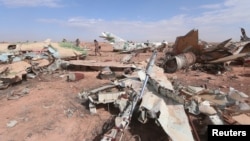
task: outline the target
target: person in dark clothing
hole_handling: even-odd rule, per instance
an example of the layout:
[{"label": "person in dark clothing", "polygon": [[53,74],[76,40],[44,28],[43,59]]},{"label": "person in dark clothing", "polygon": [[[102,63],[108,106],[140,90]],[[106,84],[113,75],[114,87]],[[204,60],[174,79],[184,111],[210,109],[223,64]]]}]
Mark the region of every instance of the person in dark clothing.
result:
[{"label": "person in dark clothing", "polygon": [[95,52],[95,57],[98,53],[101,57],[100,48],[101,50],[101,46],[99,46],[99,44],[97,40],[94,40]]},{"label": "person in dark clothing", "polygon": [[80,45],[80,41],[77,37],[76,42],[76,46],[79,47]]}]

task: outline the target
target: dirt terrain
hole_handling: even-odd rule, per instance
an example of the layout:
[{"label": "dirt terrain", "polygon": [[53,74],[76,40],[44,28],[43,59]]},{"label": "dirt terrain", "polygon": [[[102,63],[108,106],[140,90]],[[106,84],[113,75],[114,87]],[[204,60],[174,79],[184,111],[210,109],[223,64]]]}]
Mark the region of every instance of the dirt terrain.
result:
[{"label": "dirt terrain", "polygon": [[[78,98],[78,93],[82,91],[97,87],[109,82],[108,80],[101,80],[96,78],[99,72],[95,71],[79,72],[84,74],[84,79],[74,82],[66,82],[66,76],[69,72],[67,70],[54,72],[53,74],[42,74],[38,77],[24,81],[20,84],[17,84],[4,90],[0,90],[0,141],[53,141],[57,140],[64,141],[86,141],[99,140],[99,136],[102,132],[102,127],[113,115],[117,114],[117,110],[111,105],[101,105],[97,107],[97,114],[94,115],[90,114],[86,103]],[[175,73],[165,75],[171,79],[175,79],[185,86],[191,85],[194,86],[205,86],[210,89],[220,89],[221,91],[228,92],[230,87],[232,87],[249,95],[250,95],[250,82],[249,84],[250,71],[250,67],[235,66],[231,66],[231,70],[219,75],[209,74],[205,72],[197,71],[185,71],[181,70]],[[142,141],[154,141],[167,140],[167,136],[162,129],[154,124],[154,120],[144,125],[139,123],[133,119],[130,127],[124,137],[124,141],[129,140],[138,140],[139,135]],[[94,48],[93,43],[82,43],[82,46],[86,46],[90,49],[88,52],[87,60],[107,61],[109,60],[118,61],[127,54],[119,54],[112,51],[112,47],[106,43],[101,43],[101,56],[94,56]],[[136,62],[143,61],[151,56],[151,52],[141,53],[132,60]],[[27,94],[17,97],[10,98],[10,95],[14,93],[19,93],[24,90],[28,91]],[[6,125],[12,121],[18,122],[14,126],[8,127]],[[164,55],[161,51],[157,57],[158,59]]]}]

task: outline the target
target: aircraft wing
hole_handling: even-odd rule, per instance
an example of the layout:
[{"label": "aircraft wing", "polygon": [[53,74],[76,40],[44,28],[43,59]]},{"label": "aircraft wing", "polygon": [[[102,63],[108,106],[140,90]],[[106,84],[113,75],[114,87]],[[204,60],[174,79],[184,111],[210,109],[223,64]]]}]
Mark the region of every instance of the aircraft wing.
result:
[{"label": "aircraft wing", "polygon": [[177,102],[177,101],[165,96],[166,93],[170,92],[174,91],[173,85],[172,84],[164,74],[163,70],[159,67],[154,65],[152,72],[150,75],[149,82],[151,85],[147,85],[148,91],[146,91],[142,99],[142,101],[140,107],[144,107],[143,108],[148,110],[150,114],[149,115],[156,119],[163,129],[169,136],[173,141],[183,141],[181,140],[190,141],[194,141],[194,140],[189,123],[188,117],[187,116],[183,105]]},{"label": "aircraft wing", "polygon": [[112,44],[118,42],[125,42],[125,40],[117,36],[112,33],[106,32],[102,32],[102,35],[98,37],[103,38],[108,41]]},{"label": "aircraft wing", "polygon": [[115,38],[113,37],[112,37],[108,36],[110,37],[106,36],[100,36],[98,37],[103,38],[107,40],[113,40]]},{"label": "aircraft wing", "polygon": [[114,42],[114,37],[106,36],[99,36],[100,38],[104,38],[104,40],[106,40],[110,42],[110,44],[114,44],[115,40]]}]

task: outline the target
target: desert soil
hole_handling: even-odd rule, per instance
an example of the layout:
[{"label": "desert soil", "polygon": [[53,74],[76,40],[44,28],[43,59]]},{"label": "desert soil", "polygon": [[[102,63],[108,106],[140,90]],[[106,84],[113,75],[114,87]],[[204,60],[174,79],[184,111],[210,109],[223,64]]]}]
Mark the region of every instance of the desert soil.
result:
[{"label": "desert soil", "polygon": [[[78,93],[82,91],[97,87],[109,82],[108,80],[101,80],[96,78],[99,72],[95,71],[79,72],[84,74],[84,79],[74,82],[67,82],[65,77],[69,71],[58,71],[51,74],[43,74],[33,79],[28,79],[28,80],[10,87],[8,89],[0,90],[0,141],[53,141],[57,140],[64,141],[86,141],[99,140],[99,136],[102,132],[102,127],[113,115],[117,114],[117,112],[112,105],[99,105],[97,108],[97,114],[92,115],[89,111],[86,103],[78,98]],[[171,79],[176,79],[185,86],[191,85],[196,86],[202,86],[206,85],[208,89],[220,89],[221,91],[228,92],[230,87],[232,87],[249,95],[250,95],[250,82],[249,84],[250,71],[250,67],[235,66],[231,66],[232,69],[220,75],[209,74],[205,72],[197,71],[183,71],[181,70],[172,74],[167,74],[165,75]],[[167,137],[163,130],[151,121],[144,125],[137,122],[138,121],[134,119],[124,137],[124,140],[138,140],[139,135],[142,141],[149,141],[166,140]],[[112,51],[112,47],[106,43],[101,43],[101,56],[94,56],[94,47],[92,43],[83,43],[82,45],[89,47],[88,55],[86,59],[89,60],[105,61],[109,60],[118,61],[126,54],[119,54]],[[141,53],[132,60],[136,62],[143,61],[151,56],[151,52]],[[8,98],[11,93],[19,93],[25,89],[29,91],[26,95],[17,97],[11,100]],[[12,121],[17,121],[14,127],[7,127],[7,124]],[[158,59],[163,56],[163,53],[158,53]]]}]

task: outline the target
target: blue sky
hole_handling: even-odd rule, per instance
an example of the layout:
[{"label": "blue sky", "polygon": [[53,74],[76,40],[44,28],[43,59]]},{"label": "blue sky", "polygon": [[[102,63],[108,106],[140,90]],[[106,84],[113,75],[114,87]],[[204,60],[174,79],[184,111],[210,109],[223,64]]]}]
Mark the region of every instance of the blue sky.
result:
[{"label": "blue sky", "polygon": [[95,39],[102,41],[99,35],[104,31],[111,32],[125,39],[135,41],[160,41],[165,40],[171,42],[175,41],[176,37],[184,35],[192,29],[199,29],[199,38],[206,41],[212,41],[219,42],[231,38],[235,41],[240,40],[240,27],[244,27],[250,37],[250,0],[180,0],[176,1],[172,0],[0,0],[0,41],[16,42],[19,41],[42,41],[49,38],[53,41],[60,41],[64,38],[73,41],[78,38],[82,41],[92,41]]}]

